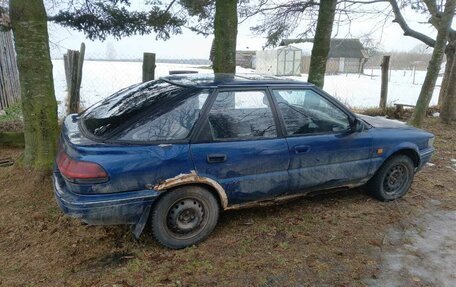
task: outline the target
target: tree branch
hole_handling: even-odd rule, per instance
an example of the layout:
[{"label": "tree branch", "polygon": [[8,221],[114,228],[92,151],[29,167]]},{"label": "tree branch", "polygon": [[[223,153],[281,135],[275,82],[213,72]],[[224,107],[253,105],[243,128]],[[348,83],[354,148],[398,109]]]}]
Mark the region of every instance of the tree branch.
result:
[{"label": "tree branch", "polygon": [[440,17],[441,19],[440,13],[438,9],[437,4],[435,1],[436,0],[423,0],[427,8],[431,15],[429,22],[431,24],[437,29],[440,24]]},{"label": "tree branch", "polygon": [[398,5],[397,0],[389,0],[390,4],[391,4],[394,15],[395,15],[395,19],[392,21],[399,24],[403,31],[405,36],[409,36],[419,40],[428,45],[429,46],[434,47],[435,43],[435,40],[428,36],[424,34],[414,30],[408,26],[408,25],[405,19],[402,14]]}]

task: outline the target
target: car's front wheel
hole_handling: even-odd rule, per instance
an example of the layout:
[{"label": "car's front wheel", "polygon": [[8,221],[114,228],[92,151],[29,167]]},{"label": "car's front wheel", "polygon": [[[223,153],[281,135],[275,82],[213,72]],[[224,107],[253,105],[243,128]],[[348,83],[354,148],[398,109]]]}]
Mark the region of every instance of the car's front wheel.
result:
[{"label": "car's front wheel", "polygon": [[370,179],[367,185],[368,191],[376,198],[382,201],[389,201],[397,199],[405,195],[410,187],[414,177],[414,164],[410,157],[403,155],[397,155],[387,160],[377,172],[372,179]]},{"label": "car's front wheel", "polygon": [[166,247],[174,249],[179,249],[196,244],[208,237],[215,227],[217,223],[219,214],[219,206],[215,197],[206,189],[196,186],[183,186],[167,192],[160,197],[154,206],[151,221],[153,234],[156,240]]}]

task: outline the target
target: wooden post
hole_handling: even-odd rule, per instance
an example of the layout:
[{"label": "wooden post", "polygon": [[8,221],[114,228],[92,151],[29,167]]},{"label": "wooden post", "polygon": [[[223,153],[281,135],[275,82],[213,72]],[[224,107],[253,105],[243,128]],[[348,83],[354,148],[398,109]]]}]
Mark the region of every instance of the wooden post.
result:
[{"label": "wooden post", "polygon": [[64,63],[68,97],[67,100],[67,113],[70,114],[79,112],[80,100],[80,88],[82,80],[82,70],[85,52],[85,45],[83,42],[81,45],[81,51],[68,50],[67,54],[64,55]]},{"label": "wooden post", "polygon": [[382,61],[381,68],[381,85],[380,104],[380,108],[384,110],[386,107],[387,102],[388,84],[388,76],[389,66],[390,56],[384,56]]},{"label": "wooden post", "polygon": [[76,106],[77,104],[77,110],[74,112],[79,112],[80,104],[80,90],[82,79],[82,73],[83,65],[85,54],[85,43],[81,43],[81,47],[80,48],[78,61],[77,70],[77,78],[76,87],[77,101]]},{"label": "wooden post", "polygon": [[417,84],[415,82],[416,69],[416,67],[414,64],[413,69],[413,85]]},{"label": "wooden post", "polygon": [[155,76],[155,66],[156,68],[155,61],[155,57],[156,57],[155,53],[144,53],[143,58],[143,64],[142,68],[143,68],[142,78],[142,82],[145,82],[149,81],[154,80]]},{"label": "wooden post", "polygon": [[16,59],[13,42],[13,37],[9,20],[9,16],[0,10],[0,111],[19,101],[20,97],[20,87]]}]

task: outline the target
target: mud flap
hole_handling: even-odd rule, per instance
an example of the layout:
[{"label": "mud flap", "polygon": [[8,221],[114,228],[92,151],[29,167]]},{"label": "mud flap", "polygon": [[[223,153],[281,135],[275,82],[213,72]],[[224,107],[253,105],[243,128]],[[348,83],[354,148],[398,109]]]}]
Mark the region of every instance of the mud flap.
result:
[{"label": "mud flap", "polygon": [[138,241],[140,236],[141,235],[148,220],[152,205],[148,205],[144,210],[144,211],[139,220],[132,228],[132,232],[134,236]]}]

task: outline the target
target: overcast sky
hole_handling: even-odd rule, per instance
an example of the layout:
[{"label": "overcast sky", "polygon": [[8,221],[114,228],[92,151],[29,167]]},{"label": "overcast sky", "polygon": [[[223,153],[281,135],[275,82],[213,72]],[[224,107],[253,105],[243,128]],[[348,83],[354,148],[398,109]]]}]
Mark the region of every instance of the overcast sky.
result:
[{"label": "overcast sky", "polygon": [[[190,59],[194,58],[207,59],[213,37],[203,37],[185,29],[181,35],[174,35],[167,41],[156,40],[154,35],[128,37],[118,41],[110,37],[105,41],[90,41],[81,33],[50,23],[49,27],[51,46],[51,51],[53,58],[60,58],[67,49],[78,49],[81,42],[85,42],[87,58],[105,58],[109,55],[114,56],[118,59],[137,59],[142,58],[142,52],[153,52],[157,54],[157,58]],[[385,17],[368,16],[361,19],[352,21],[350,25],[342,25],[333,29],[333,37],[342,38],[357,38],[368,33],[378,43],[382,50],[389,51],[409,51],[422,42],[405,36],[397,23],[392,23],[392,17],[384,24]],[[252,18],[247,22],[240,24],[237,41],[237,49],[261,50],[266,41],[261,36],[253,35],[250,31],[250,27],[258,23],[261,18]],[[422,25],[427,20],[424,16],[407,10],[405,16],[410,26],[419,29],[426,34],[431,35],[436,34],[429,25]],[[132,0],[132,7],[140,10],[147,9],[148,6],[144,4],[145,0]],[[389,6],[378,6],[386,12]],[[310,24],[303,20],[302,27]]]}]

